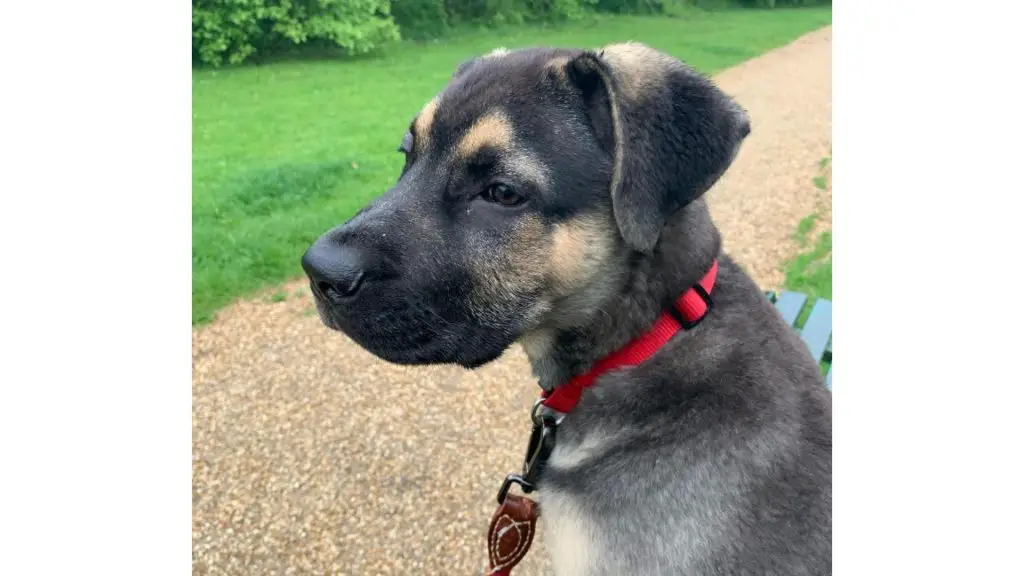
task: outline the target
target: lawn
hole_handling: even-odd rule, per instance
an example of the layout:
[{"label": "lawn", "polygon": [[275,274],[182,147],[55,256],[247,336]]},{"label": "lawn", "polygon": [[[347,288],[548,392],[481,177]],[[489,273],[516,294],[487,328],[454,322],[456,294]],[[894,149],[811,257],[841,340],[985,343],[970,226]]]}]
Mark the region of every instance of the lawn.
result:
[{"label": "lawn", "polygon": [[607,16],[557,27],[521,28],[464,33],[437,44],[396,43],[372,57],[344,60],[299,61],[223,70],[198,70],[193,73],[193,275],[192,324],[209,321],[217,310],[235,298],[302,274],[298,262],[305,247],[323,231],[349,217],[357,208],[392,185],[402,165],[396,150],[406,126],[422,105],[445,84],[458,62],[500,46],[511,48],[538,45],[596,47],[614,41],[637,40],[667,51],[710,75],[832,22],[830,7],[780,10],[741,10],[691,14],[685,18]]},{"label": "lawn", "polygon": [[[819,214],[813,212],[798,223],[794,238],[800,248],[797,255],[783,265],[783,271],[785,275],[784,286],[787,290],[801,292],[809,295],[812,299],[821,298],[832,300],[832,237],[831,226],[826,226],[824,230],[818,231],[815,237],[812,233],[818,223]],[[819,167],[821,172],[812,179],[813,184],[822,194],[826,194],[827,178],[826,171],[830,169],[831,151],[828,156],[822,159]],[[818,200],[824,202],[827,198],[823,196]]]},{"label": "lawn", "polygon": [[[832,235],[831,226],[818,226],[820,217],[818,213],[812,213],[798,223],[794,238],[799,248],[797,254],[783,265],[784,278],[783,286],[786,290],[803,293],[809,296],[794,325],[798,329],[802,328],[807,320],[815,303],[819,299],[832,300]],[[831,161],[831,150],[828,157],[823,158],[820,164],[820,173],[812,179],[814,185],[823,195],[827,191],[827,174]],[[830,351],[820,363],[823,375],[827,373],[832,363]],[[818,202],[831,201],[822,195]]]},{"label": "lawn", "polygon": [[830,230],[821,233],[814,242],[787,264],[785,271],[785,284],[786,289],[830,300],[832,296],[832,235]]}]

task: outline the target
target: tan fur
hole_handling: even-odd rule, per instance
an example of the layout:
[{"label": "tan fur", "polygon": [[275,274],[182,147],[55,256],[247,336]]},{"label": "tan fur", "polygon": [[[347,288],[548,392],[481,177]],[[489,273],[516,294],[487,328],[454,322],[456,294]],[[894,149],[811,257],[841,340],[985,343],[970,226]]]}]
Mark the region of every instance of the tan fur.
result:
[{"label": "tan fur", "polygon": [[546,290],[537,300],[546,305],[537,311],[544,313],[538,316],[539,326],[523,334],[517,341],[529,358],[545,358],[553,343],[552,327],[590,313],[606,295],[606,290],[600,281],[613,277],[609,272],[609,261],[615,250],[614,239],[617,233],[610,221],[595,214],[581,217],[555,226],[551,231],[542,256]]},{"label": "tan fur", "polygon": [[414,123],[414,128],[417,149],[418,147],[421,151],[428,141],[430,131],[439,103],[439,98],[435,97],[425,105],[417,117]]},{"label": "tan fur", "polygon": [[545,68],[560,82],[567,85],[569,82],[568,76],[566,70],[571,58],[564,56],[560,56],[552,59],[546,63]]},{"label": "tan fur", "polygon": [[507,148],[511,144],[513,133],[512,126],[506,115],[500,111],[493,111],[478,119],[463,137],[457,148],[457,155],[463,158],[468,157],[485,146],[491,146],[499,148]]},{"label": "tan fur", "polygon": [[[506,300],[510,294],[532,294],[541,289],[545,279],[545,225],[537,216],[524,216],[517,224],[510,237],[500,243],[479,243],[474,245],[481,246],[481,252],[473,254],[470,259],[473,264],[474,290],[469,300],[476,315],[484,319],[495,313],[494,304]],[[537,305],[532,313],[537,321],[547,310],[547,305],[542,299],[538,299]]]},{"label": "tan fur", "polygon": [[605,219],[595,216],[583,216],[556,226],[552,235],[551,248],[548,260],[550,277],[557,292],[564,294],[590,281],[595,274],[600,274],[612,250],[610,239],[616,232]]},{"label": "tan fur", "polygon": [[622,97],[633,99],[642,99],[645,93],[659,88],[664,85],[666,74],[678,65],[674,59],[668,55],[636,42],[607,45],[601,51],[602,57],[614,71]]},{"label": "tan fur", "polygon": [[529,358],[543,358],[547,356],[554,343],[554,335],[551,330],[541,328],[527,332],[520,337],[518,341],[524,352]]}]

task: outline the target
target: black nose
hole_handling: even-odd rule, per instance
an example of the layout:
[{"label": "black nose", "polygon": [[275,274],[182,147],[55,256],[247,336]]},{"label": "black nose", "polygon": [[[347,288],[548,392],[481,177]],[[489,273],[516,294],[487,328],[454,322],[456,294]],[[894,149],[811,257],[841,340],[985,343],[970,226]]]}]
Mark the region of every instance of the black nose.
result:
[{"label": "black nose", "polygon": [[317,291],[326,298],[334,302],[339,302],[355,295],[362,285],[366,275],[366,258],[364,252],[352,245],[340,243],[326,235],[313,244],[302,257],[302,266]]}]

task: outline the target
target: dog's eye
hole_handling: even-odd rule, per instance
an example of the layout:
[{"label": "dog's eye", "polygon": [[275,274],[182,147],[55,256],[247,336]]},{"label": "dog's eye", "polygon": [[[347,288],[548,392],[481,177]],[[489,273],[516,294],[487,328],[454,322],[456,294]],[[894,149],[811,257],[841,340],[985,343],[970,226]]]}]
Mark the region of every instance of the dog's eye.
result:
[{"label": "dog's eye", "polygon": [[413,148],[413,136],[411,132],[407,132],[404,136],[400,145],[397,151],[407,155],[410,154]]},{"label": "dog's eye", "polygon": [[521,204],[525,201],[525,197],[519,194],[509,186],[504,184],[491,184],[483,193],[482,195],[485,200],[509,207],[515,206]]}]

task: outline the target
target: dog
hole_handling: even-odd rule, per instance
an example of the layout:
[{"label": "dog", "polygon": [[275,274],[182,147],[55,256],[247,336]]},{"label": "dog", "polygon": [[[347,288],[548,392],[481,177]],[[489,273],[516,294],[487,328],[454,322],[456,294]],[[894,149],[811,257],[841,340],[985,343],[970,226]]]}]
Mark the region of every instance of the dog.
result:
[{"label": "dog", "polygon": [[499,357],[515,342],[522,346],[542,389],[552,391],[647,331],[665,309],[717,265],[709,309],[697,325],[678,332],[644,363],[603,373],[558,425],[557,441],[537,479],[544,541],[558,575],[820,575],[831,574],[831,399],[816,361],[752,280],[725,252],[703,195],[729,167],[752,128],[746,111],[707,78],[673,57],[639,43],[621,43],[594,50],[539,48],[495,52],[460,63],[444,89],[417,113],[399,147],[406,161],[395,186],[312,244],[302,258],[321,320],[385,361],[407,365],[451,363],[474,369]]}]

